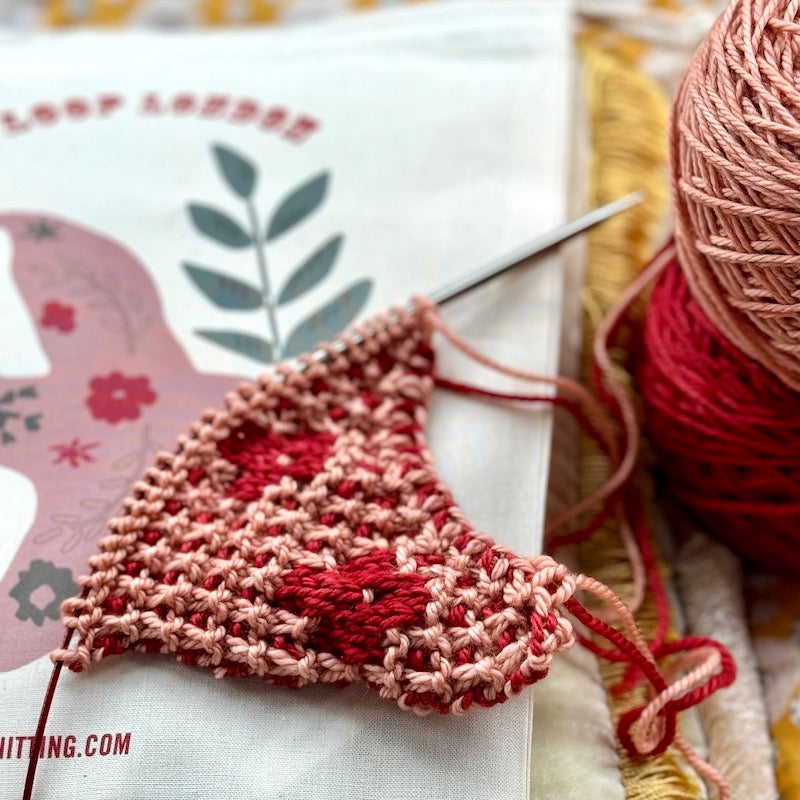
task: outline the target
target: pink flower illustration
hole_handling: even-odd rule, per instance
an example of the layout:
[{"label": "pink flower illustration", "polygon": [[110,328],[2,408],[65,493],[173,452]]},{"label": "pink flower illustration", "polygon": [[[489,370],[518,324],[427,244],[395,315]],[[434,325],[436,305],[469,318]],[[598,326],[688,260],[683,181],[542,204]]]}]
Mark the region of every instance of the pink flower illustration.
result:
[{"label": "pink flower illustration", "polygon": [[73,306],[60,303],[56,301],[50,301],[45,304],[41,320],[41,326],[55,328],[64,333],[72,331],[75,326],[75,310]]},{"label": "pink flower illustration", "polygon": [[140,406],[154,403],[158,395],[150,388],[149,379],[145,376],[128,377],[119,372],[115,371],[104,377],[98,376],[93,378],[89,385],[91,392],[86,401],[94,418],[103,419],[115,424],[125,419],[130,420],[137,419],[141,413]]}]

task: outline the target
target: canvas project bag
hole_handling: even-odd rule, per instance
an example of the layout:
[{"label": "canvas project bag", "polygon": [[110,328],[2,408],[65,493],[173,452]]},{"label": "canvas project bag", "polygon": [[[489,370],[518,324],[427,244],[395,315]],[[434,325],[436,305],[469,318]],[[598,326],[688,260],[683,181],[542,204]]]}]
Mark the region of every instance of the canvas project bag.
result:
[{"label": "canvas project bag", "polygon": [[[0,127],[7,176],[0,189],[0,338],[11,344],[0,357],[0,494],[7,510],[0,550],[0,798],[20,796],[32,734],[51,666],[47,655],[63,637],[58,611],[133,484],[160,450],[168,450],[206,406],[217,406],[242,378],[258,376],[281,354],[267,343],[277,329],[285,356],[296,355],[337,330],[488,260],[563,220],[569,85],[569,12],[561,3],[412,8],[285,31],[224,34],[6,37],[0,51],[5,79]],[[125,796],[394,797],[528,797],[533,692],[527,691],[501,707],[460,717],[413,717],[357,685],[341,690],[318,685],[293,692],[256,680],[222,680],[159,655],[112,659],[87,675],[64,674],[55,696],[34,796]],[[524,556],[539,552],[549,456],[550,417],[484,405],[462,397],[434,391],[427,434],[437,468],[472,525]],[[447,309],[447,320],[483,349],[536,372],[555,372],[562,283],[557,257],[498,281]],[[485,370],[444,349],[438,354],[439,370],[476,383],[495,381]],[[258,299],[265,273],[279,302],[270,314]],[[238,181],[225,168],[238,160],[249,167]]]}]

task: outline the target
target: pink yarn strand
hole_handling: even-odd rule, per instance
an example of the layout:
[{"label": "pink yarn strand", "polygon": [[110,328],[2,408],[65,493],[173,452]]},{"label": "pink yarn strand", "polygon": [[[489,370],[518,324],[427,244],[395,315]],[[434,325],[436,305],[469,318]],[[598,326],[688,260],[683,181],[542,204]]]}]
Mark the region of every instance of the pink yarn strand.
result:
[{"label": "pink yarn strand", "polygon": [[[540,383],[552,386],[581,403],[586,410],[589,418],[601,437],[613,463],[619,460],[617,443],[606,411],[585,387],[569,378],[545,376],[518,369],[504,364],[480,352],[453,331],[438,316],[431,319],[432,327],[443,335],[453,346],[473,360],[500,374],[534,383]],[[547,529],[548,534],[564,526],[582,514],[609,497],[622,483],[613,477],[590,496],[584,499],[549,522]]]},{"label": "pink yarn strand", "polygon": [[[631,740],[640,753],[649,753],[664,735],[659,725],[660,714],[671,702],[705,686],[710,678],[719,673],[722,661],[719,649],[714,647],[699,647],[690,651],[672,667],[674,671],[691,666],[692,670],[671,684],[666,685],[644,708],[630,729]],[[655,658],[645,642],[630,610],[620,598],[606,585],[588,576],[578,574],[575,587],[588,591],[609,605],[620,620],[629,640],[633,644],[643,660],[655,666]],[[673,741],[699,775],[716,788],[719,800],[731,800],[730,786],[722,773],[702,758],[679,734],[675,734]],[[722,685],[726,685],[733,680],[734,674],[729,674]]]}]

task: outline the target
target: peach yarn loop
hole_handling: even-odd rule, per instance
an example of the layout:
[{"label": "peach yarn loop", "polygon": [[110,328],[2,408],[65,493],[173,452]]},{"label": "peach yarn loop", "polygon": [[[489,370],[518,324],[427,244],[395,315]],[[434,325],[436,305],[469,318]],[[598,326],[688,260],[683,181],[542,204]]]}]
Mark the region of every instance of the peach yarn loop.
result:
[{"label": "peach yarn loop", "polygon": [[670,141],[676,243],[680,262],[694,296],[715,326],[729,341],[795,390],[800,389],[800,108],[800,7],[797,0],[733,0],[697,51],[679,87],[673,107]]}]

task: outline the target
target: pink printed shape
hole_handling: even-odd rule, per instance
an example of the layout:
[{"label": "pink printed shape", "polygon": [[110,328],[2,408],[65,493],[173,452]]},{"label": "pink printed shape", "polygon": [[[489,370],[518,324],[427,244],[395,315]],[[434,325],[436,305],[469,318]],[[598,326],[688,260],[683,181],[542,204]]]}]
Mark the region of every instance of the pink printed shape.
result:
[{"label": "pink printed shape", "polygon": [[[67,570],[77,579],[106,529],[108,520],[120,512],[123,497],[158,450],[173,447],[178,432],[207,405],[216,404],[232,387],[232,378],[197,374],[167,326],[153,282],[135,255],[110,238],[70,222],[37,213],[0,214],[0,226],[10,235],[13,245],[13,276],[37,326],[40,342],[51,363],[51,373],[43,378],[0,380],[0,398],[12,391],[15,399],[0,409],[20,415],[7,420],[4,430],[13,440],[0,445],[0,463],[29,476],[36,488],[38,499],[36,518],[0,582],[0,670],[12,670],[48,653],[62,637],[63,628],[52,603],[42,613],[26,589],[45,580],[63,598],[70,589]],[[37,565],[52,564],[53,581]],[[82,442],[92,444],[91,449],[79,449]]]}]

